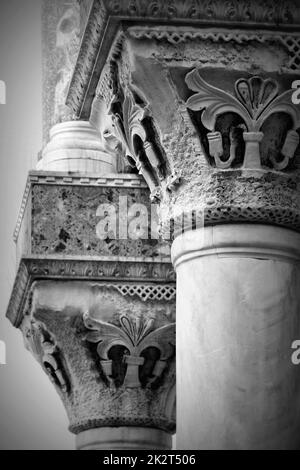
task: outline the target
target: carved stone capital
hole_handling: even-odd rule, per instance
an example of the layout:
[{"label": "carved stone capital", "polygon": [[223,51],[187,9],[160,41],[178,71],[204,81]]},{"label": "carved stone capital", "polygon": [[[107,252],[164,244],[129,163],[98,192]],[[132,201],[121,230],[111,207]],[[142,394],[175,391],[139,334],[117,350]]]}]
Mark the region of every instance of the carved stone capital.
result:
[{"label": "carved stone capital", "polygon": [[32,285],[20,327],[23,332],[26,346],[34,355],[55,386],[66,408],[70,423],[70,429],[73,433],[78,434],[94,428],[119,427],[127,426],[153,428],[172,434],[175,430],[175,302],[156,298],[146,302],[137,295],[125,294],[107,284],[82,281],[65,282],[46,280],[36,282]]},{"label": "carved stone capital", "polygon": [[[260,4],[259,10],[268,23],[268,31],[262,29],[259,17],[254,17],[255,24],[240,23],[237,28],[225,29],[226,18],[220,15],[225,10],[218,6],[220,23],[209,29],[199,21],[188,24],[186,19],[176,26],[164,26],[155,21],[144,27],[137,17],[128,25],[115,31],[114,40],[107,41],[103,52],[108,61],[89,76],[97,97],[105,102],[102,121],[106,123],[107,114],[110,118],[109,131],[124,158],[143,176],[149,188],[151,200],[159,204],[161,231],[167,237],[206,225],[243,222],[273,224],[299,230],[300,122],[300,109],[292,100],[292,83],[296,79],[300,64],[300,37],[294,28],[275,27],[271,16],[267,14],[268,6]],[[92,108],[87,95],[80,107],[75,105],[74,109],[79,116],[90,110],[92,120],[97,107],[95,102]],[[74,80],[79,75],[75,69]],[[185,2],[185,6],[191,6],[191,2]],[[85,57],[83,48],[80,57]]]}]

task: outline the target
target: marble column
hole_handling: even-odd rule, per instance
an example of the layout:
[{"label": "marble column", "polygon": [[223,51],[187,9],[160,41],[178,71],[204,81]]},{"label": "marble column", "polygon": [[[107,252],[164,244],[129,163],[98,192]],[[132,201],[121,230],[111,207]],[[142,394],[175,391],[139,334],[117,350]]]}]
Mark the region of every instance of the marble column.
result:
[{"label": "marble column", "polygon": [[87,121],[68,121],[54,125],[50,131],[50,140],[42,152],[42,158],[38,161],[37,169],[43,171],[80,172],[83,174],[92,174],[105,175],[111,173],[116,173],[117,159],[110,151],[110,153],[103,147],[100,133]]},{"label": "marble column", "polygon": [[180,351],[177,358],[177,445],[179,449],[296,449],[300,447],[300,404],[299,400],[300,382],[299,370],[291,362],[293,340],[300,338],[300,234],[288,229],[268,225],[229,224],[207,227],[185,233],[177,238],[172,246],[173,261],[177,274],[177,347]]},{"label": "marble column", "polygon": [[[170,243],[136,237],[131,219],[132,237],[119,239],[112,231],[100,237],[97,227],[108,207],[116,210],[116,220],[122,218],[124,209],[118,205],[120,200],[126,200],[129,207],[144,205],[150,214],[149,190],[138,175],[92,175],[34,171],[30,173],[15,234],[19,265],[7,313],[11,323],[22,331],[26,348],[31,352],[53,384],[65,407],[69,420],[69,429],[76,437],[77,449],[170,449],[175,428],[175,302],[176,293],[175,275],[170,258]],[[141,227],[141,219],[135,228],[139,232],[149,225],[147,219]]]},{"label": "marble column", "polygon": [[[66,96],[78,49],[83,26],[92,2],[88,1],[43,0],[43,5],[44,149],[36,171],[30,171],[14,236],[17,247],[18,270],[8,308],[7,315],[13,325],[22,331],[26,347],[34,356],[55,387],[65,407],[70,423],[69,430],[76,435],[77,449],[171,449],[175,425],[175,275],[170,258],[170,242],[161,241],[151,223],[150,192],[142,177],[135,174],[118,173],[118,153],[123,154],[123,148],[106,127],[106,120],[89,118],[78,119],[66,104]],[[141,206],[146,211],[146,219],[140,217]],[[110,214],[114,214],[114,219],[107,223]],[[150,228],[154,237],[149,239]]]}]

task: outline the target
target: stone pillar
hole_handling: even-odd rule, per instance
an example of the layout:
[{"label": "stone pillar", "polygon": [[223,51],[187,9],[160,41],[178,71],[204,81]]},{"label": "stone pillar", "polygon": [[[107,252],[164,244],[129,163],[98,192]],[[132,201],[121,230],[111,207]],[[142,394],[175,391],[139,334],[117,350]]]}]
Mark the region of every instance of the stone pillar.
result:
[{"label": "stone pillar", "polygon": [[[300,221],[299,171],[300,153],[299,143],[300,113],[292,98],[292,84],[299,74],[300,43],[299,38],[300,10],[294,1],[249,2],[245,0],[227,2],[157,1],[154,9],[144,2],[111,2],[104,0],[94,3],[86,31],[95,33],[83,41],[67,100],[76,115],[81,118],[93,115],[95,96],[104,100],[113,124],[111,131],[121,143],[125,155],[147,182],[152,198],[159,206],[161,233],[174,235],[173,260],[177,273],[178,363],[177,367],[178,423],[177,445],[180,449],[227,448],[299,448],[300,415],[297,397],[300,384],[295,367],[291,362],[291,343],[299,337],[299,241]],[[131,20],[124,25],[123,17]]]},{"label": "stone pillar", "polygon": [[291,362],[293,340],[300,337],[300,234],[282,227],[248,224],[229,224],[207,227],[185,233],[176,239],[172,248],[174,264],[177,274],[177,347],[180,352],[177,358],[177,444],[179,449],[297,449],[300,445],[299,371]]},{"label": "stone pillar", "polygon": [[[149,220],[137,218],[143,204],[150,217],[149,191],[142,179],[136,175],[112,175],[104,177],[75,174],[35,171],[30,173],[15,234],[19,263],[18,270],[7,314],[13,325],[22,331],[27,349],[33,354],[54,385],[66,409],[70,423],[70,431],[76,435],[76,445],[80,449],[170,449],[175,428],[175,276],[170,259],[170,243],[141,236],[148,231]],[[131,212],[130,230],[123,220],[125,216],[124,200]],[[115,212],[115,218],[110,219],[110,228],[106,233],[105,228],[109,220],[106,212]],[[128,229],[128,236],[118,237],[117,228]]]}]

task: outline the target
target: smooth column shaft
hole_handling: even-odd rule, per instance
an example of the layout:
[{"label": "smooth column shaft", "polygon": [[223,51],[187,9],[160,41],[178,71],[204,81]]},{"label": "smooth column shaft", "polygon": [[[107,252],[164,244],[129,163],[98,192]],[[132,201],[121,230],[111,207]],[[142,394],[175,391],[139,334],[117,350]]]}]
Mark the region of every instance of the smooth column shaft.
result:
[{"label": "smooth column shaft", "polygon": [[177,449],[300,449],[300,367],[292,363],[292,343],[300,337],[300,235],[288,229],[253,224],[249,225],[222,225],[189,232],[176,239],[173,245],[173,260],[177,275]]}]

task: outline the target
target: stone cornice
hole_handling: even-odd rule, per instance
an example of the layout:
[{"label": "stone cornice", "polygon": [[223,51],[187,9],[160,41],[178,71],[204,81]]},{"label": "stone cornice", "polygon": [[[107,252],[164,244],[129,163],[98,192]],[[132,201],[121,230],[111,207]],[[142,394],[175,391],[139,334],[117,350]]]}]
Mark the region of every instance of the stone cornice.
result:
[{"label": "stone cornice", "polygon": [[26,184],[16,225],[13,236],[14,241],[16,242],[18,237],[31,188],[33,184],[59,185],[70,186],[89,186],[106,187],[104,186],[115,187],[142,188],[148,188],[144,180],[141,176],[133,174],[111,174],[103,176],[101,175],[85,175],[81,174],[57,172],[30,171]]},{"label": "stone cornice", "polygon": [[136,25],[145,23],[160,24],[167,24],[202,26],[218,26],[262,29],[276,29],[280,28],[291,31],[299,29],[300,19],[300,5],[294,0],[273,0],[266,2],[259,0],[248,1],[244,0],[204,2],[200,0],[189,1],[173,0],[168,2],[161,0],[150,2],[146,0],[135,1],[129,0],[94,0],[82,41],[81,46],[66,102],[80,118],[85,119],[89,117],[91,105],[99,78],[106,61],[112,43],[118,31],[125,22]]},{"label": "stone cornice", "polygon": [[26,312],[24,306],[30,295],[30,290],[33,283],[38,280],[57,280],[64,281],[75,280],[96,282],[108,288],[113,288],[123,295],[137,296],[142,300],[153,300],[172,300],[175,295],[175,275],[169,258],[157,259],[143,258],[84,257],[79,258],[71,257],[46,256],[42,258],[32,256],[22,258],[19,267],[13,288],[6,315],[14,326],[19,327]]}]

